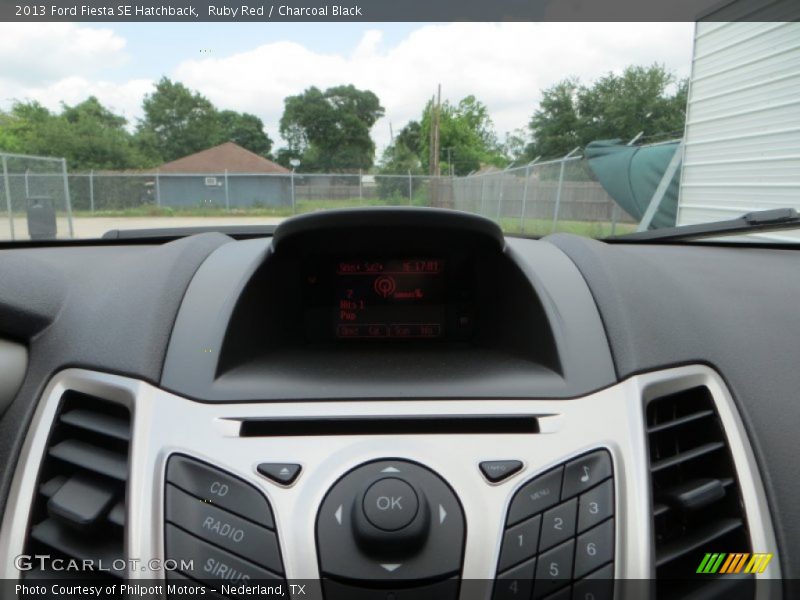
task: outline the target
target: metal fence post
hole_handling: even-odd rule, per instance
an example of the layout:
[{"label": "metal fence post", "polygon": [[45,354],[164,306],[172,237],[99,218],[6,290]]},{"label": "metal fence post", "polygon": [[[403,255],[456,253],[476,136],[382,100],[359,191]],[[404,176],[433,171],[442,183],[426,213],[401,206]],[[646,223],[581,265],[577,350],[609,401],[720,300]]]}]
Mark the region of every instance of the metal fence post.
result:
[{"label": "metal fence post", "polygon": [[410,168],[408,171],[408,189],[409,205],[413,205],[413,181],[412,176]]},{"label": "metal fence post", "polygon": [[485,187],[486,177],[484,174],[481,178],[481,189],[480,210],[480,214],[485,216]]},{"label": "metal fence post", "polygon": [[295,188],[294,178],[295,176],[295,170],[293,167],[290,175],[291,191],[291,198],[292,210],[293,214],[296,214]]},{"label": "metal fence post", "polygon": [[160,187],[160,171],[157,170],[155,175],[156,199],[156,205],[160,207],[161,206]]},{"label": "metal fence post", "polygon": [[229,186],[228,173],[228,169],[225,169],[224,173],[224,177],[225,195],[226,210],[230,210]]},{"label": "metal fence post", "polygon": [[359,169],[359,199],[360,203],[363,202],[363,191],[362,187],[363,179],[363,173],[362,169]]},{"label": "metal fence post", "polygon": [[499,185],[500,187],[496,212],[496,218],[495,220],[499,223],[501,216],[504,197],[505,183],[505,174],[509,169],[504,169],[499,175]]},{"label": "metal fence post", "polygon": [[523,193],[521,210],[520,219],[520,234],[524,233],[525,225],[526,203],[527,203],[528,185],[530,172],[530,168],[531,164],[530,163],[525,166],[525,179],[523,187]]},{"label": "metal fence post", "polygon": [[613,236],[615,235],[617,225],[619,217],[618,205],[614,202],[612,209],[612,215],[610,235]]},{"label": "metal fence post", "polygon": [[520,222],[520,234],[524,233],[525,226],[526,208],[527,201],[530,172],[531,167],[542,157],[540,155],[526,165],[525,170],[525,180],[523,188],[523,193]]},{"label": "metal fence post", "polygon": [[64,191],[67,215],[68,221],[69,237],[74,238],[73,220],[72,219],[71,202],[69,189],[67,168],[66,159],[62,158],[61,160],[63,176]]},{"label": "metal fence post", "polygon": [[92,168],[89,175],[89,183],[90,205],[90,209],[93,214],[95,210],[94,192],[93,185],[93,174],[94,172]]},{"label": "metal fence post", "polygon": [[6,156],[2,156],[2,165],[6,202],[8,214],[10,230],[11,240],[15,240],[15,231],[13,214],[11,201],[9,177],[8,176],[7,160]]},{"label": "metal fence post", "polygon": [[29,178],[30,168],[26,168],[24,182],[25,180],[25,188],[26,198],[30,198],[30,193]]},{"label": "metal fence post", "polygon": [[580,147],[576,147],[561,159],[561,163],[559,176],[559,180],[556,197],[553,220],[552,232],[556,231],[557,224],[559,215],[561,195],[562,191],[564,174],[566,161],[576,152],[580,149]]}]

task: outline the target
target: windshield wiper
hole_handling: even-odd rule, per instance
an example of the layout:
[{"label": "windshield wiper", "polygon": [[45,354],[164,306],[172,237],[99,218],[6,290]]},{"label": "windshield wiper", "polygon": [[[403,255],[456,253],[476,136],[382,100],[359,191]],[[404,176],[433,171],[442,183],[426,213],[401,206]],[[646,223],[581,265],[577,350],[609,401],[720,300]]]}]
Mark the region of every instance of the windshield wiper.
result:
[{"label": "windshield wiper", "polygon": [[792,229],[800,227],[800,213],[792,207],[751,212],[735,219],[638,232],[607,238],[608,240],[631,241],[672,241],[689,240],[759,232]]}]

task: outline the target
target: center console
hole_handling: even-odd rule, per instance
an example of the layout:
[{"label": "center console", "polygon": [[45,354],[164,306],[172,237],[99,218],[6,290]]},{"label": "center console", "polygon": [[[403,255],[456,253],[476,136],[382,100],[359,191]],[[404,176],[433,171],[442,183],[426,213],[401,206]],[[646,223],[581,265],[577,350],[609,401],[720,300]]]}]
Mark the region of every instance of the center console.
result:
[{"label": "center console", "polygon": [[[288,597],[323,600],[598,600],[615,596],[614,580],[650,581],[657,569],[681,553],[654,550],[654,514],[670,519],[695,501],[694,490],[669,485],[659,500],[651,491],[651,475],[726,447],[720,440],[674,456],[651,453],[647,437],[665,435],[672,423],[648,425],[645,408],[653,397],[706,388],[728,436],[747,518],[724,523],[750,536],[754,548],[768,552],[775,546],[752,452],[722,377],[708,367],[691,365],[617,380],[604,330],[590,291],[572,262],[554,246],[542,241],[506,239],[489,220],[450,212],[390,209],[309,215],[284,222],[271,238],[225,243],[202,264],[190,284],[173,329],[161,380],[150,382],[82,369],[63,370],[48,385],[33,421],[19,464],[45,463],[53,423],[73,427],[58,410],[68,392],[129,408],[130,436],[90,417],[81,435],[95,444],[103,432],[131,458],[114,461],[115,489],[126,485],[127,502],[109,513],[126,556],[164,567],[127,570],[127,578],[204,586],[210,597],[274,597],[278,588]],[[52,532],[65,532],[64,507],[84,506],[77,494],[54,490],[64,481],[39,482],[36,469],[24,469],[15,480],[2,533],[8,552],[23,553],[32,498],[39,495],[33,541],[80,554]],[[700,439],[704,429],[695,420],[717,414],[709,409],[695,415],[669,414]],[[85,470],[97,469],[81,444],[72,444],[68,458]],[[716,495],[737,480],[729,477],[711,484]],[[97,520],[111,501],[94,496]],[[7,580],[20,577],[9,567],[1,572]],[[691,539],[695,551],[707,541]],[[717,463],[709,472],[720,479]]]}]

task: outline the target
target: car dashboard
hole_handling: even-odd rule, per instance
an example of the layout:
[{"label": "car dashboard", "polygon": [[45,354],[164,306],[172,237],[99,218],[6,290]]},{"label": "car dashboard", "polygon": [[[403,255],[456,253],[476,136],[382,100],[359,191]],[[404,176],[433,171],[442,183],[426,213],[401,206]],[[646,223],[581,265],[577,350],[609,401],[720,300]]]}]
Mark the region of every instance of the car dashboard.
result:
[{"label": "car dashboard", "polygon": [[755,246],[609,243],[560,234],[537,240],[506,237],[492,221],[455,211],[407,208],[336,211],[289,218],[270,235],[238,239],[211,232],[174,240],[14,248],[0,251],[0,354],[9,366],[0,378],[0,509],[0,568],[6,581],[30,581],[63,576],[71,560],[98,566],[92,574],[111,581],[166,585],[159,593],[196,588],[216,596],[272,595],[277,586],[294,598],[467,598],[518,599],[725,596],[787,599],[800,570],[797,483],[791,471],[800,406],[796,401],[799,318],[792,301],[800,291],[796,250]]}]

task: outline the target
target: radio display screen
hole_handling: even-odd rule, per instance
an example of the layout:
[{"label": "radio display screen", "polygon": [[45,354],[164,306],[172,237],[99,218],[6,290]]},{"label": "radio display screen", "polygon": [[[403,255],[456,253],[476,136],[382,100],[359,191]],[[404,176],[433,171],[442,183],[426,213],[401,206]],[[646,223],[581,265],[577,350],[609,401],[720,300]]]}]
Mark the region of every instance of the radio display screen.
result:
[{"label": "radio display screen", "polygon": [[335,307],[334,325],[335,337],[339,339],[417,339],[440,338],[445,337],[446,311],[445,261],[438,258],[406,258],[402,259],[370,260],[359,259],[334,261],[333,288]]}]

